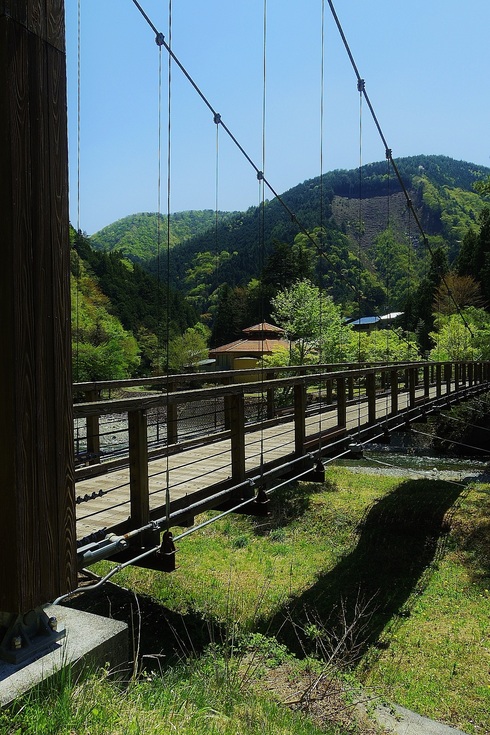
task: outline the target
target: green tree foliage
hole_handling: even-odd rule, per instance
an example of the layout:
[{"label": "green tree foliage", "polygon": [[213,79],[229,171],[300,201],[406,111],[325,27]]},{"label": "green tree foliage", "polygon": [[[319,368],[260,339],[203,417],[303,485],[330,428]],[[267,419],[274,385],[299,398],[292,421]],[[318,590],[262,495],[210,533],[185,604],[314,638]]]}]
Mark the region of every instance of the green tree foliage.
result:
[{"label": "green tree foliage", "polygon": [[474,188],[476,192],[483,196],[490,196],[490,176],[488,176],[483,180],[478,181],[474,183]]},{"label": "green tree foliage", "polygon": [[490,303],[490,210],[487,206],[483,211],[480,217],[479,222],[480,228],[478,233],[473,230],[469,230],[464,238],[456,265],[458,274],[463,276],[468,275],[473,277],[480,284],[483,297],[489,305]]},{"label": "green tree foliage", "polygon": [[209,329],[200,323],[187,329],[183,334],[176,337],[169,343],[169,369],[180,372],[183,370],[195,367],[202,360],[207,358],[208,354],[207,342],[209,337]]},{"label": "green tree foliage", "polygon": [[[120,364],[116,362],[114,369],[118,372],[110,375],[110,361],[102,358],[103,348],[97,343],[93,343],[92,337],[85,339],[88,334],[95,333],[89,322],[97,320],[97,308],[104,308],[138,342],[140,359],[132,362],[131,373],[145,375],[161,373],[164,366],[163,346],[168,331],[171,338],[180,334],[196,320],[196,312],[180,293],[161,284],[136,263],[130,263],[117,252],[109,253],[96,252],[91,246],[89,239],[72,231],[72,263],[75,321],[86,318],[87,324],[85,335],[80,335],[78,330],[74,330],[74,346],[77,351],[79,372],[82,373],[81,354],[85,355],[84,364],[93,363],[93,369],[83,368],[84,374],[92,373],[114,379],[122,376]],[[92,298],[94,308],[84,316],[80,312],[84,286],[87,290],[84,295]],[[80,344],[85,341],[98,350],[81,349]],[[129,377],[127,368],[123,377]]]},{"label": "green tree foliage", "polygon": [[[116,251],[121,252],[132,261],[143,262],[156,257],[159,251],[161,255],[165,252],[168,242],[172,248],[199,234],[207,231],[214,226],[216,219],[216,212],[212,210],[193,210],[172,214],[169,219],[166,215],[159,215],[155,213],[146,213],[132,214],[109,225],[93,235],[90,239],[92,245],[95,249],[110,252]],[[218,217],[225,221],[232,217],[235,213],[218,213]]]},{"label": "green tree foliage", "polygon": [[447,250],[444,246],[438,245],[432,252],[432,256],[426,276],[421,281],[419,285],[409,297],[405,304],[404,326],[407,331],[416,332],[422,353],[428,351],[432,345],[430,337],[430,333],[434,327],[433,307],[437,288],[441,284],[441,279],[448,271],[449,267],[448,263]]},{"label": "green tree foliage", "polygon": [[272,315],[276,323],[285,330],[287,337],[293,344],[291,351],[291,364],[303,364],[307,362],[340,362],[344,357],[343,347],[347,342],[347,336],[350,330],[345,324],[339,306],[334,303],[332,297],[323,293],[306,278],[278,292],[272,300]]},{"label": "green tree foliage", "polygon": [[120,320],[109,312],[110,302],[87,273],[83,263],[77,262],[77,280],[73,275],[71,292],[72,300],[73,373],[75,382],[129,378],[138,368],[140,361],[138,344],[134,336],[122,326]]},{"label": "green tree foliage", "polygon": [[435,329],[430,335],[434,345],[430,353],[430,359],[438,361],[451,360],[490,360],[490,314],[482,308],[468,307],[463,310],[464,318],[471,329],[468,329],[459,314],[437,315],[435,322]]},{"label": "green tree foliage", "polygon": [[401,242],[392,229],[388,228],[377,237],[371,251],[372,261],[383,284],[392,309],[398,310],[402,309],[408,298],[410,291],[418,280],[416,276],[415,261],[411,243]]},{"label": "green tree foliage", "polygon": [[394,361],[411,361],[419,359],[419,349],[416,339],[412,336],[408,335],[400,328],[393,329],[381,329],[370,332],[352,332],[349,343],[346,348],[349,361],[375,362]]}]

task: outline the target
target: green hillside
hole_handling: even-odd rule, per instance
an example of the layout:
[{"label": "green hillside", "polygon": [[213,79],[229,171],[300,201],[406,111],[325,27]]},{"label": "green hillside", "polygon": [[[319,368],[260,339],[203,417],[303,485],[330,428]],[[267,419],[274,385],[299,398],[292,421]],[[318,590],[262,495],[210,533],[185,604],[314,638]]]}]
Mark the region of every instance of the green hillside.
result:
[{"label": "green hillside", "polygon": [[[92,236],[83,255],[124,327],[136,335],[157,330],[155,304],[166,302],[154,296],[162,285],[170,294],[172,335],[178,336],[199,321],[211,330],[211,345],[222,344],[240,336],[243,327],[272,317],[271,299],[282,289],[305,277],[329,295],[346,316],[362,316],[399,311],[404,313],[403,329],[416,336],[421,350],[428,351],[432,348],[430,333],[434,329],[433,302],[443,274],[455,271],[458,276],[470,276],[480,283],[482,272],[490,272],[490,265],[479,256],[483,266],[465,271],[457,259],[470,231],[477,238],[488,197],[476,192],[473,185],[488,178],[490,169],[442,156],[415,156],[395,161],[413,207],[409,207],[399,180],[387,160],[366,165],[360,170],[336,170],[306,181],[258,207],[235,213],[204,211],[175,213],[168,219],[150,213],[128,216]],[[487,253],[486,234],[480,242],[467,241],[465,263],[475,248]],[[418,230],[416,219],[423,224],[424,238]],[[172,249],[166,258],[167,235]],[[486,288],[480,286],[486,304]],[[477,300],[463,303],[479,305]]]},{"label": "green hillside", "polygon": [[[405,197],[393,170],[385,161],[364,166],[360,175],[358,170],[337,170],[299,184],[280,197],[297,219],[296,223],[277,198],[266,202],[263,214],[257,206],[240,213],[188,212],[172,214],[170,220],[171,280],[182,293],[188,294],[200,286],[199,270],[213,271],[206,289],[208,297],[223,283],[233,286],[244,286],[253,278],[258,278],[276,240],[292,244],[301,227],[310,232],[323,225],[327,232],[327,240],[336,244],[334,250],[341,249],[343,258],[357,257],[360,242],[367,266],[376,282],[377,274],[369,253],[377,237],[386,229],[390,228],[401,242],[410,235],[415,252],[420,243],[415,222],[408,215]],[[428,236],[442,237],[449,250],[450,257],[454,257],[468,227],[475,225],[484,205],[482,198],[473,191],[473,184],[490,174],[490,169],[442,156],[415,156],[398,160],[396,164]],[[156,214],[141,214],[128,217],[105,228],[91,238],[94,247],[111,251],[117,249],[133,260],[141,261],[150,272],[156,273],[159,266],[156,256],[158,246]],[[335,271],[336,256],[331,263],[328,256],[318,270],[328,273],[327,284],[344,300],[348,299],[344,274]],[[166,248],[167,224],[165,220],[163,241]],[[421,260],[425,254],[419,250],[417,257]],[[338,280],[344,281],[344,287],[339,287]]]},{"label": "green hillside", "polygon": [[[212,210],[195,210],[176,213],[172,215],[170,230],[167,226],[167,216],[154,213],[141,213],[130,215],[107,226],[91,237],[91,244],[95,249],[110,252],[118,250],[133,261],[146,261],[156,256],[159,248],[166,248],[168,236],[171,247],[178,245],[193,237],[202,233],[213,227],[216,219],[216,213]],[[220,213],[219,217],[232,218],[234,213]]]}]

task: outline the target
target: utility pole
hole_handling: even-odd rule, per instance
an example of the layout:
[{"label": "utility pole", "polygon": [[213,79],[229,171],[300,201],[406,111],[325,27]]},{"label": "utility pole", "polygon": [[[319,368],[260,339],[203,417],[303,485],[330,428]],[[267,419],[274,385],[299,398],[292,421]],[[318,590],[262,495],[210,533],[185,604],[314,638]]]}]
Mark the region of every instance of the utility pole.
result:
[{"label": "utility pole", "polygon": [[18,663],[28,640],[39,634],[47,639],[56,625],[43,619],[42,606],[75,586],[76,572],[70,314],[70,270],[66,98],[66,66],[64,20],[64,0],[0,0],[0,313],[2,338],[0,364],[0,656]]}]

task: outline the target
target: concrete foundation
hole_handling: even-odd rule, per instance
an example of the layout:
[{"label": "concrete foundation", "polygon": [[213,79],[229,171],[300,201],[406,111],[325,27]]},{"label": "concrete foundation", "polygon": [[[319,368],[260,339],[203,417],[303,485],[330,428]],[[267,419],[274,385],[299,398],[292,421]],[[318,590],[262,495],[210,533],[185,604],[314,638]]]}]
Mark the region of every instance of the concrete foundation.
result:
[{"label": "concrete foundation", "polygon": [[70,666],[76,674],[83,668],[92,669],[108,664],[111,670],[128,670],[128,628],[126,623],[61,606],[50,605],[45,608],[47,615],[57,617],[59,628],[64,628],[66,632],[65,637],[52,645],[49,651],[40,657],[29,659],[20,666],[0,661],[0,706],[4,706],[39,683],[48,679],[65,667]]}]

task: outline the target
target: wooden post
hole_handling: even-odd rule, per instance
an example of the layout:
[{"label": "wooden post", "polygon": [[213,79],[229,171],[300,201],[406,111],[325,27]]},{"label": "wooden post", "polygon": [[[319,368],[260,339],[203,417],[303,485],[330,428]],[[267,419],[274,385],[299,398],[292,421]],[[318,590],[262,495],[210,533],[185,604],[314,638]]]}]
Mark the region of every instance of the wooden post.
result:
[{"label": "wooden post", "polygon": [[64,40],[64,0],[0,0],[0,200],[3,206],[0,221],[1,274],[0,309],[4,350],[0,362],[0,384],[3,390],[0,417],[0,445],[3,451],[0,466],[0,539],[1,546],[0,585],[0,612],[25,613],[76,587],[76,574],[70,314],[66,102],[66,66]]},{"label": "wooden post", "polygon": [[330,405],[332,403],[333,397],[333,383],[332,379],[327,379],[326,382],[326,404]]},{"label": "wooden post", "polygon": [[306,399],[307,395],[306,390],[306,385],[303,383],[296,383],[294,386],[294,412],[295,434],[295,456],[302,456],[304,453],[304,449],[306,433],[305,419],[306,415]]},{"label": "wooden post", "polygon": [[430,396],[430,370],[429,365],[424,365],[423,369],[424,387],[424,397],[427,398]]},{"label": "wooden post", "polygon": [[[86,426],[87,448],[88,463],[92,465],[100,462],[100,424],[98,415],[91,415],[86,418]],[[100,397],[100,391],[96,390],[90,390],[86,392],[85,397],[86,401],[97,401]]]},{"label": "wooden post", "polygon": [[442,367],[441,363],[437,363],[436,366],[436,396],[439,398],[442,394]]},{"label": "wooden post", "polygon": [[[275,392],[274,388],[267,388],[266,392],[267,410],[266,415],[268,419],[274,418],[275,414]],[[266,374],[266,380],[270,380],[274,378],[274,372],[269,370]]]},{"label": "wooden post", "polygon": [[[167,447],[178,442],[178,407],[176,403],[167,403],[166,410],[167,438]],[[167,388],[169,393],[175,390],[175,385],[168,381]]]},{"label": "wooden post", "polygon": [[236,483],[242,482],[245,478],[245,419],[244,394],[232,394],[229,398],[231,429],[231,452],[232,480]]},{"label": "wooden post", "polygon": [[347,413],[346,386],[346,379],[343,377],[338,377],[336,380],[337,404],[337,418],[339,427],[346,427]]},{"label": "wooden post", "polygon": [[446,384],[446,394],[450,394],[451,393],[451,389],[452,367],[452,363],[445,363],[444,366],[444,377]]},{"label": "wooden post", "polygon": [[368,407],[368,424],[374,424],[376,420],[376,376],[374,372],[369,372],[366,376],[366,388]]},{"label": "wooden post", "polygon": [[394,415],[398,413],[398,370],[394,369],[390,371],[390,381],[391,403],[391,414]]},{"label": "wooden post", "polygon": [[416,396],[417,372],[417,368],[410,368],[408,372],[408,378],[409,400],[409,405],[411,409],[415,406]]},{"label": "wooden post", "polygon": [[128,412],[129,454],[130,480],[130,512],[132,529],[146,526],[150,520],[149,487],[148,472],[147,414],[145,410],[136,410]]}]

